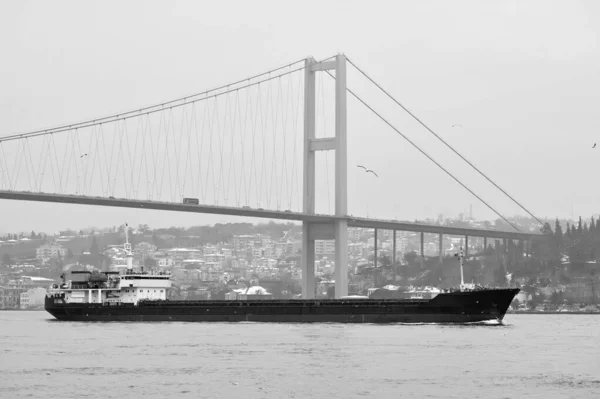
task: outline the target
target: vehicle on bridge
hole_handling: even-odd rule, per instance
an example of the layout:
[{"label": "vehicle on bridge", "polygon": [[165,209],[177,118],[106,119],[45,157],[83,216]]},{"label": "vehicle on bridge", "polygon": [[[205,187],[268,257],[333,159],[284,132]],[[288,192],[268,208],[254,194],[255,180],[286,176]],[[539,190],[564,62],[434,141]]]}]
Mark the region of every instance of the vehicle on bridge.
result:
[{"label": "vehicle on bridge", "polygon": [[195,198],[183,198],[183,203],[186,204],[190,204],[199,205],[199,199]]}]

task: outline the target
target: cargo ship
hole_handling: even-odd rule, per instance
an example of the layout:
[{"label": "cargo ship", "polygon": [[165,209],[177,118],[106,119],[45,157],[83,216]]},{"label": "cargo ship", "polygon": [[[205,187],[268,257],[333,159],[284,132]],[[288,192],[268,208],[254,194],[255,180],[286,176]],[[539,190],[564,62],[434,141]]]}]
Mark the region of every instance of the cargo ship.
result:
[{"label": "cargo ship", "polygon": [[62,274],[62,283],[53,285],[45,299],[45,309],[58,320],[75,321],[119,321],[252,322],[285,322],[390,323],[465,323],[493,321],[501,322],[509,306],[519,289],[515,288],[486,288],[464,283],[462,272],[463,253],[460,253],[461,285],[457,289],[445,290],[429,298],[410,296],[403,298],[377,299],[366,297],[349,297],[337,299],[245,300],[209,300],[191,301],[169,300],[167,293],[171,286],[170,272],[133,270],[133,254],[126,235],[125,249],[127,262],[125,273],[77,271]]},{"label": "cargo ship", "polygon": [[[240,322],[280,322],[284,323],[301,322],[367,323],[467,323],[491,321],[502,321],[508,307],[514,297],[518,293],[519,289],[479,289],[481,290],[444,292],[431,299],[358,299],[298,300],[238,300],[194,301],[143,300],[131,302],[109,302],[102,299],[98,302],[81,301],[87,294],[74,297],[68,292],[48,294],[45,309],[58,320],[75,321],[133,321]],[[90,291],[87,295],[92,301],[96,299],[98,294]],[[145,275],[131,275],[132,282]],[[135,291],[143,291],[143,288],[136,287]],[[99,288],[100,296],[105,289]]]}]

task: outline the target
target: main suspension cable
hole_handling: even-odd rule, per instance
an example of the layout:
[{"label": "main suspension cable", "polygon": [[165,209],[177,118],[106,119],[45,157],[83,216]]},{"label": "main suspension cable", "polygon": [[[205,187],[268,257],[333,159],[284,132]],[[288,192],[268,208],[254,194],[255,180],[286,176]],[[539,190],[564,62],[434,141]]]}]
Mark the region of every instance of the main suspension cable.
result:
[{"label": "main suspension cable", "polygon": [[[517,231],[521,231],[511,222],[488,203],[476,194],[449,171],[445,168],[422,149],[399,130],[390,122],[375,110],[361,98],[350,89],[346,88],[347,91],[355,98],[365,106],[380,119],[395,131],[415,148],[424,155],[437,166],[464,188],[486,206],[495,213]],[[331,78],[336,79],[329,71],[325,71]]]},{"label": "main suspension cable", "polygon": [[[126,116],[138,116],[142,114],[151,113],[167,108],[175,107],[192,103],[196,101],[189,101],[201,96],[205,96],[211,93],[255,79],[278,71],[292,66],[305,61],[305,58],[293,62],[265,72],[225,85],[222,85],[218,87],[198,93],[193,94],[158,104],[148,106],[134,110],[111,115],[104,117],[92,119],[66,125],[59,126],[52,128],[33,131],[25,133],[11,135],[4,137],[0,137],[0,141],[6,141],[11,139],[37,136],[45,134],[55,133],[70,130],[79,127],[88,127],[96,124],[112,122],[125,119],[130,119]],[[303,67],[277,76],[282,76],[294,72],[303,68]],[[247,85],[241,88],[249,87]],[[181,102],[180,105],[175,103]]]},{"label": "main suspension cable", "polygon": [[368,75],[348,58],[347,57],[348,62],[359,72],[406,112],[427,130],[470,166],[505,195],[526,212],[539,223],[543,225],[544,223],[524,206],[509,194],[478,168],[455,149],[410,111],[377,83]]},{"label": "main suspension cable", "polygon": [[[102,120],[96,119],[78,124],[66,125],[49,130],[36,131],[28,133],[11,135],[11,136],[0,137],[0,142],[15,140],[30,137],[34,137],[69,131],[79,127],[79,129],[134,118],[180,107],[209,99],[214,98],[250,87],[258,85],[293,73],[305,69],[304,64],[302,66],[277,75],[270,76],[267,78],[241,86],[229,89],[212,95],[194,99],[165,107],[159,106],[161,108],[149,109],[153,107],[147,107],[145,112],[136,113],[140,111],[132,111],[126,115],[124,114],[114,115],[112,120]],[[232,85],[221,87],[221,89],[229,87]]]}]

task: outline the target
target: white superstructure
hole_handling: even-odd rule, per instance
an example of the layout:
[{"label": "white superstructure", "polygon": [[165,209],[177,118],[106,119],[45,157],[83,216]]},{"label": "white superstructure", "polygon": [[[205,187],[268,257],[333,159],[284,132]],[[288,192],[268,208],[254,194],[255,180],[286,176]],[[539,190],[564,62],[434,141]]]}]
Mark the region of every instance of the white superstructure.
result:
[{"label": "white superstructure", "polygon": [[63,281],[60,285],[56,285],[49,291],[49,295],[64,294],[63,298],[66,303],[99,303],[116,304],[123,303],[136,304],[141,300],[167,300],[167,291],[171,286],[170,274],[166,272],[135,272],[131,271],[121,275],[115,272],[92,273],[88,272],[71,272],[71,280],[63,276]]},{"label": "white superstructure", "polygon": [[118,272],[104,272],[72,271],[68,277],[63,273],[61,285],[54,285],[47,294],[55,298],[57,293],[65,303],[94,303],[111,305],[126,304],[136,304],[142,300],[167,300],[167,291],[171,286],[171,276],[169,272],[161,271],[137,271],[133,269],[133,254],[131,245],[128,241],[127,225],[126,225],[124,249],[127,255],[127,269],[122,275]]}]

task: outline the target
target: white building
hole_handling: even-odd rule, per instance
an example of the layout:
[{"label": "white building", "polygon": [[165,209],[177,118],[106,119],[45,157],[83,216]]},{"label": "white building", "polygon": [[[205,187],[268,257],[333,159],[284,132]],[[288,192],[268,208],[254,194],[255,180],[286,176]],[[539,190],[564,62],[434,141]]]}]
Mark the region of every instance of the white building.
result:
[{"label": "white building", "polygon": [[44,244],[36,249],[36,258],[46,262],[53,258],[55,259],[60,257],[64,257],[66,255],[67,251],[62,245],[58,244]]},{"label": "white building", "polygon": [[255,240],[255,236],[253,235],[237,235],[233,237],[233,246],[235,251],[241,251],[249,248],[253,248],[254,246]]},{"label": "white building", "polygon": [[166,258],[159,258],[157,261],[157,265],[160,267],[167,268],[175,266],[175,263],[173,259],[169,257],[164,257]]},{"label": "white building", "polygon": [[167,255],[174,258],[179,259],[197,259],[203,257],[203,252],[201,249],[189,248],[174,248],[166,250]]},{"label": "white building", "polygon": [[219,265],[220,267],[224,263],[225,257],[224,255],[216,253],[210,253],[204,255],[204,261],[207,263],[214,263]]},{"label": "white building", "polygon": [[20,294],[20,309],[35,308],[41,308],[44,306],[45,298],[47,291],[46,289],[39,287],[35,287],[37,288],[32,288]]},{"label": "white building", "polygon": [[136,244],[133,250],[134,256],[135,257],[143,261],[151,255],[151,253],[155,252],[157,250],[156,246],[147,242],[141,242],[137,244]]},{"label": "white building", "polygon": [[331,254],[335,253],[335,241],[333,240],[315,240],[315,254],[318,255]]}]

